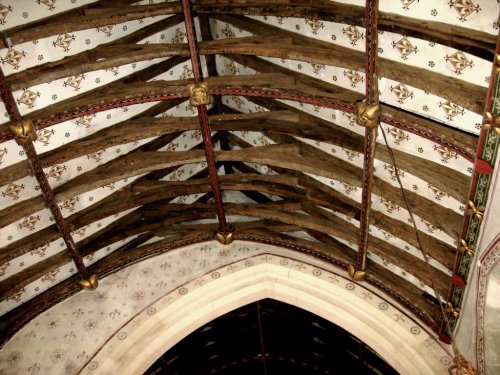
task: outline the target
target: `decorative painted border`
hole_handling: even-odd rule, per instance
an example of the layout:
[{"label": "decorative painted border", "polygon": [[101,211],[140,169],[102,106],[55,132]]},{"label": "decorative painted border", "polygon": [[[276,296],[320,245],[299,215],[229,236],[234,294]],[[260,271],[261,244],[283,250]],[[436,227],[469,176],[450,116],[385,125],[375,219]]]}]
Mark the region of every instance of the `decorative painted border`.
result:
[{"label": "decorative painted border", "polygon": [[498,236],[487,249],[481,258],[481,264],[477,284],[477,291],[478,289],[476,311],[477,315],[476,322],[476,350],[478,370],[484,375],[486,368],[485,362],[484,321],[488,277],[490,273],[496,265],[500,264],[500,236]]},{"label": "decorative painted border", "polygon": [[[465,243],[459,244],[459,248],[465,245],[468,250],[477,246],[480,232],[482,227],[482,219],[493,181],[493,172],[500,143],[500,134],[497,133],[496,122],[500,116],[500,43],[497,44],[495,61],[493,65],[491,78],[482,130],[481,131],[468,199],[468,209],[465,214],[461,237]],[[466,284],[473,263],[474,253],[470,254],[466,251],[457,251],[456,262],[449,295],[447,301],[453,308],[461,308],[464,302]],[[449,309],[447,315],[448,324],[443,320],[440,332],[443,340],[449,342],[457,325],[458,317]]]}]

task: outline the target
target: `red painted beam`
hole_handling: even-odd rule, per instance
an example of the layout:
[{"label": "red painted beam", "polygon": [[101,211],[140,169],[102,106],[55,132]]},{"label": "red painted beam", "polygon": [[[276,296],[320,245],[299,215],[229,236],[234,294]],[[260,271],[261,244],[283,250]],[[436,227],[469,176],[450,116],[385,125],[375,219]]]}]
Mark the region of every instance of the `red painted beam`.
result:
[{"label": "red painted beam", "polygon": [[[36,179],[39,185],[47,206],[51,212],[57,227],[61,234],[70,255],[77,269],[80,276],[83,280],[87,280],[91,277],[84,263],[81,256],[77,249],[73,239],[60,210],[56,203],[53,191],[49,184],[40,162],[32,141],[28,140],[21,145],[27,157]],[[0,94],[10,118],[11,122],[17,124],[21,124],[23,120],[14,99],[3,72],[0,67]]]},{"label": "red painted beam", "polygon": [[[222,200],[222,196],[215,163],[215,159],[208,118],[207,109],[206,104],[197,106],[200,125],[204,143],[205,152],[210,179],[215,202],[220,232],[225,235],[229,233],[229,230],[226,219]],[[188,42],[195,85],[199,85],[203,80],[195,32],[190,6],[189,0],[182,0],[182,7],[186,29],[186,34]]]},{"label": "red painted beam", "polygon": [[[38,130],[85,115],[93,114],[111,109],[150,102],[163,101],[182,98],[189,98],[188,92],[178,92],[166,90],[164,93],[151,95],[139,95],[135,97],[122,98],[118,97],[109,102],[97,103],[83,107],[72,108],[63,112],[53,114],[49,116],[32,120]],[[257,87],[245,87],[228,86],[209,89],[209,95],[222,95],[256,97],[261,97],[274,99],[289,100],[328,108],[337,109],[347,113],[354,113],[354,108],[353,104],[331,98],[315,97],[305,95],[301,95],[282,89],[269,89]],[[416,123],[398,118],[381,112],[380,121],[412,133],[429,140],[455,152],[469,161],[474,162],[476,154],[459,143],[452,140],[443,135],[421,126]],[[4,142],[13,138],[11,134],[5,133],[0,135],[0,143]]]},{"label": "red painted beam", "polygon": [[[364,161],[362,191],[362,196],[359,231],[358,246],[358,254],[356,266],[356,270],[364,272],[367,267],[367,250],[369,234],[369,221],[371,206],[371,200],[373,183],[374,163],[374,156],[378,126],[371,128],[367,126],[365,130]],[[365,7],[366,49],[366,84],[365,103],[367,106],[379,104],[378,94],[377,55],[378,34],[377,29],[378,5],[378,0],[367,0]]]}]

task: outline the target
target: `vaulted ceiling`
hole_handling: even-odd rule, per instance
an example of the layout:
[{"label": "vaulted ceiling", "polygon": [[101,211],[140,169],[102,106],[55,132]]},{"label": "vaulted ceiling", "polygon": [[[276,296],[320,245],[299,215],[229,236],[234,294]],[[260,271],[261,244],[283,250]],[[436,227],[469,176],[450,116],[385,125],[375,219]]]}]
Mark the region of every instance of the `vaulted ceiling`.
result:
[{"label": "vaulted ceiling", "polygon": [[[40,312],[81,289],[78,280],[105,275],[138,260],[175,247],[216,238],[223,241],[243,239],[275,244],[308,253],[347,269],[350,265],[354,274],[393,296],[436,331],[441,324],[441,313],[433,291],[446,301],[457,259],[469,191],[488,92],[497,37],[499,4],[492,1],[421,2],[413,0],[387,0],[373,1],[352,0],[344,2],[320,0],[242,0],[152,1],[0,0],[2,92],[0,135],[0,307],[4,339]],[[373,127],[356,119],[356,102],[380,108]],[[29,134],[16,140],[12,125]],[[29,138],[30,122],[36,135]]]}]

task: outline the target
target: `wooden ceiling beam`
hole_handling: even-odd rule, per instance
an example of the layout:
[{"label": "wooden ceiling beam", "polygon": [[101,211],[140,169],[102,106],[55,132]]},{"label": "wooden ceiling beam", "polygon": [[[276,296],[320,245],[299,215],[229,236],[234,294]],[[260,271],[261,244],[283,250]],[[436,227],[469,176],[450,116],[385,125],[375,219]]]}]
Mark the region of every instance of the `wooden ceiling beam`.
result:
[{"label": "wooden ceiling beam", "polygon": [[[284,142],[289,145],[295,145],[300,148],[298,157],[290,153],[279,162],[271,158],[267,160],[257,157],[250,157],[246,160],[241,160],[276,166],[314,174],[350,184],[360,189],[362,182],[361,176],[362,170],[355,166],[344,162],[338,158],[292,137],[283,135],[268,136],[279,143]],[[457,238],[462,216],[446,207],[438,205],[425,197],[421,196],[410,190],[405,190],[411,208],[416,215],[439,228],[452,237]],[[375,176],[374,180],[373,193],[404,208],[405,204],[399,188]],[[249,150],[248,155],[252,155]]]},{"label": "wooden ceiling beam", "polygon": [[[402,278],[374,264],[367,281],[386,291],[407,307],[434,329],[436,329],[439,321],[439,310],[437,306],[422,298],[420,290]],[[65,299],[80,290],[76,285],[76,279],[74,275],[4,315],[0,323],[0,328],[2,343],[7,340],[25,324],[58,301]],[[355,255],[354,251],[343,251],[321,243],[304,240],[281,233],[258,228],[252,229],[239,230],[240,239],[254,241],[287,247],[296,251],[303,252],[330,262],[345,269],[347,265],[353,261]],[[116,251],[91,266],[91,271],[102,277],[124,267],[129,263],[175,248],[188,244],[207,240],[213,237],[213,231],[204,234],[197,232],[190,234],[181,233],[182,235],[136,248]]]},{"label": "wooden ceiling beam", "polygon": [[[260,73],[275,73],[286,74],[296,79],[296,86],[303,92],[309,92],[317,89],[335,96],[345,101],[354,102],[361,100],[364,96],[355,92],[327,82],[317,78],[311,77],[301,73],[295,72],[260,58],[254,56],[236,55],[224,55],[225,57],[238,63],[253,69]],[[446,145],[458,144],[460,148],[466,150],[467,154],[474,155],[478,142],[478,137],[471,134],[460,132],[436,122],[408,112],[401,109],[393,108],[382,104],[382,110],[384,118],[393,118],[400,122],[402,121],[417,125],[419,132],[411,131],[419,136],[423,134],[430,134],[439,135]],[[274,101],[273,99],[265,99],[265,101],[257,97],[248,97],[248,100],[255,102],[259,101],[263,103]],[[362,139],[362,137],[353,132],[352,136]],[[325,123],[327,121],[320,119],[316,121]],[[286,106],[283,102],[275,104]],[[338,131],[344,128],[337,126]],[[434,137],[428,137],[435,141]],[[299,111],[292,107],[292,110]]]},{"label": "wooden ceiling beam", "polygon": [[[361,209],[359,221],[358,252],[357,262],[354,266],[356,271],[366,272],[368,264],[367,260],[369,235],[370,217],[372,198],[372,194],[374,179],[374,171],[375,149],[377,145],[377,134],[379,126],[380,112],[378,81],[379,76],[378,71],[379,66],[378,61],[378,14],[379,0],[367,0],[365,4],[365,31],[366,35],[365,52],[365,61],[366,65],[365,76],[365,95],[363,103],[367,108],[375,108],[377,112],[375,115],[375,124],[370,126],[366,121],[365,130],[363,156],[363,172],[361,190]],[[356,114],[358,125],[364,125],[358,120],[362,112],[359,110]]]},{"label": "wooden ceiling beam", "polygon": [[[95,11],[91,11],[81,8],[72,12],[60,14],[50,18],[50,23],[45,19],[40,20],[28,25],[16,28],[5,30],[5,34],[11,41],[12,45],[16,45],[38,39],[49,37],[55,35],[67,33],[114,24],[151,17],[176,14],[181,12],[180,3],[176,1],[165,4],[154,4],[116,7],[100,7]],[[86,7],[92,10],[92,4]]]},{"label": "wooden ceiling beam", "polygon": [[[306,190],[308,195],[315,196],[319,192],[326,195],[331,198],[329,205],[318,204],[352,218],[358,221],[360,204],[347,196],[322,183],[302,172],[273,167],[273,170],[281,174],[286,173],[296,176],[299,180],[299,185]],[[394,218],[389,217],[382,212],[373,210],[371,217],[371,224],[391,235],[401,239],[418,248],[419,244],[415,236],[414,228],[406,223]],[[449,269],[453,268],[456,250],[454,246],[449,245],[432,236],[425,232],[419,231],[420,240],[426,251],[431,257]],[[246,173],[255,173],[254,169],[242,163],[237,163],[236,167]],[[249,145],[235,136],[230,136],[230,141],[242,147],[248,147]]]},{"label": "wooden ceiling beam", "polygon": [[[432,270],[432,275],[429,274],[429,270],[424,260],[419,259],[407,252],[385,241],[368,234],[367,241],[367,251],[377,255],[385,261],[402,269],[417,278],[423,281],[428,286],[432,285],[432,279],[434,279],[437,290],[441,296],[446,296],[450,281],[450,277],[441,271],[434,268]],[[324,210],[320,207],[312,205],[304,201],[302,206],[304,211],[315,219],[325,219],[330,221],[332,225],[343,228],[343,231],[348,234],[345,236],[333,236],[348,241],[353,244],[358,244],[359,228],[352,223],[344,220],[329,212]],[[330,234],[323,231],[323,233]]]},{"label": "wooden ceiling beam", "polygon": [[[290,111],[296,113],[299,117],[299,123],[307,134],[295,133],[293,127],[288,129],[287,133],[289,134],[333,144],[351,151],[362,152],[362,137],[356,133],[330,122],[324,120],[288,105],[271,99],[247,98],[251,101],[272,111]],[[461,173],[449,168],[444,165],[403,152],[393,148],[394,156],[400,169],[414,175],[419,178],[426,181],[459,201],[464,201],[468,190],[469,178]],[[375,157],[389,165],[392,165],[392,160],[388,151],[384,145],[378,145],[375,150]],[[272,130],[262,124],[261,131],[265,132],[276,133]],[[231,108],[224,107],[224,110],[228,113],[236,112]],[[324,129],[325,137],[319,134]],[[330,133],[330,137],[326,136]]]},{"label": "wooden ceiling beam", "polygon": [[[211,16],[218,14],[287,17],[314,19],[364,27],[364,7],[326,0],[317,0],[313,2],[305,0],[240,0],[236,1],[230,0],[197,0],[193,5],[193,9],[199,14],[205,14]],[[451,47],[491,61],[495,50],[496,38],[492,35],[480,31],[453,25],[445,23],[402,16],[393,13],[379,12],[379,30],[392,32],[411,37],[417,38]]]},{"label": "wooden ceiling beam", "polygon": [[[212,15],[216,19],[247,31],[259,37],[257,42],[253,42],[255,37],[223,39],[205,46],[200,48],[200,53],[235,54],[240,54],[282,58],[329,65],[360,71],[364,71],[364,53],[331,43],[322,41],[273,26],[245,17],[238,16]],[[475,113],[482,114],[487,94],[486,88],[453,77],[449,77],[426,69],[413,67],[396,61],[379,58],[379,75],[425,91],[447,99]],[[470,93],[464,97],[463,92]]]}]

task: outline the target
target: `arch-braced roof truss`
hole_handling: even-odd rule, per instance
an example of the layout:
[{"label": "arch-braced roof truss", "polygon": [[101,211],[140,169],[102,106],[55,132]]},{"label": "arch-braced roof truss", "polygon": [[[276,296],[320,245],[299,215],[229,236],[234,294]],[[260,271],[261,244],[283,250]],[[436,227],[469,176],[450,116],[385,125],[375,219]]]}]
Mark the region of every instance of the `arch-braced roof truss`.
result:
[{"label": "arch-braced roof truss", "polygon": [[[481,175],[488,176],[496,151],[494,94],[498,68],[492,67],[496,50],[498,3],[456,1],[439,10],[417,2],[351,1],[347,4],[331,1],[199,0],[190,2],[82,1],[77,3],[59,0],[39,3],[35,12],[24,1],[0,2],[3,44],[1,58],[4,123],[0,125],[0,289],[3,332],[8,336],[36,314],[80,289],[78,280],[94,274],[102,276],[139,259],[168,249],[233,233],[235,238],[266,242],[309,253],[343,267],[366,272],[365,280],[389,293],[437,331],[442,321],[434,290],[453,307],[459,307],[475,238],[465,236],[486,201],[476,199]],[[371,129],[355,122],[357,101],[380,106],[379,126]],[[38,137],[20,146],[8,126],[30,120]],[[189,85],[199,86],[206,82],[212,103],[191,106]],[[412,209],[419,235],[418,240],[405,204]],[[405,191],[404,197],[397,181],[397,170]],[[421,244],[428,256],[428,264],[419,249]],[[485,107],[488,115],[482,128]]]}]

